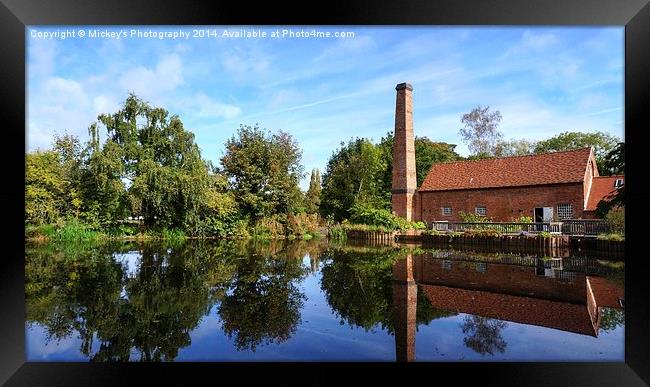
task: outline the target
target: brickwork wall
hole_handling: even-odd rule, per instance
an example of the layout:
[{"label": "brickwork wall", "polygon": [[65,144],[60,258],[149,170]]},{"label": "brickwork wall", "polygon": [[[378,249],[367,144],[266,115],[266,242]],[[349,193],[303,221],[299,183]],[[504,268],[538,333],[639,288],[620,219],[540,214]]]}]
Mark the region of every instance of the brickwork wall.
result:
[{"label": "brickwork wall", "polygon": [[[493,188],[470,190],[431,191],[425,192],[420,192],[421,219],[426,222],[437,221],[460,221],[459,212],[474,213],[477,206],[485,206],[487,210],[487,216],[496,221],[512,221],[522,216],[534,217],[534,207],[553,207],[553,214],[557,219],[557,205],[562,204],[573,204],[574,218],[583,218],[584,200],[584,188],[582,183],[563,184],[542,186]],[[452,207],[452,216],[446,216],[442,215],[441,207]]]}]

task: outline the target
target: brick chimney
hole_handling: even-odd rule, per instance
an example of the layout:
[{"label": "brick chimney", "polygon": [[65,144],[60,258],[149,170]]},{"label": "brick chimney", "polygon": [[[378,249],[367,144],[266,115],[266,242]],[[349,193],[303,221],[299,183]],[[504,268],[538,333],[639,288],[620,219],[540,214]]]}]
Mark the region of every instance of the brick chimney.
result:
[{"label": "brick chimney", "polygon": [[412,86],[407,83],[401,83],[396,86],[397,93],[396,102],[395,129],[394,135],[393,152],[392,189],[392,211],[397,215],[410,221],[414,220],[414,194],[417,187],[414,138],[412,114]]}]

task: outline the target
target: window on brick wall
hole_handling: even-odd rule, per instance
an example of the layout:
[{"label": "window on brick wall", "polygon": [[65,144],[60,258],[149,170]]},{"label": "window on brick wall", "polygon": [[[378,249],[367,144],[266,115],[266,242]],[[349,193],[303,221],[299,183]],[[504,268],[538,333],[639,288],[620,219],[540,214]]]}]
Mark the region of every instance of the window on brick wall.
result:
[{"label": "window on brick wall", "polygon": [[452,214],[452,207],[442,207],[442,215],[445,216],[451,216]]},{"label": "window on brick wall", "polygon": [[571,219],[574,217],[573,206],[572,204],[561,204],[557,206],[557,213],[558,219],[562,220],[565,219]]},{"label": "window on brick wall", "polygon": [[479,206],[475,207],[475,214],[481,216],[485,216],[487,212],[487,210],[485,206]]},{"label": "window on brick wall", "polygon": [[622,179],[616,179],[615,182],[615,187],[618,188],[623,186],[624,184],[624,180]]}]

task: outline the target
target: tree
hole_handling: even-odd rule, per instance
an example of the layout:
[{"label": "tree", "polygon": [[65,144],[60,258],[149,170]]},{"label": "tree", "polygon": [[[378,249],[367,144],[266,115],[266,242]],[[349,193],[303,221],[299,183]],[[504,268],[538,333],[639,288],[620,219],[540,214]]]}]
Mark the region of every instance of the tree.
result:
[{"label": "tree", "polygon": [[[87,177],[92,181],[89,193],[99,195],[93,201],[101,210],[102,215],[110,220],[118,219],[126,214],[127,200],[134,215],[142,215],[145,225],[153,227],[187,227],[196,223],[201,206],[204,202],[208,181],[208,165],[201,157],[199,148],[194,139],[194,134],[186,130],[178,116],[169,114],[165,109],[153,107],[131,93],[119,111],[112,114],[102,114],[97,118],[105,126],[108,136],[104,144],[100,144],[97,127],[91,126],[91,138]],[[123,194],[128,183],[128,196]]]},{"label": "tree", "polygon": [[495,147],[498,142],[503,136],[497,129],[498,125],[502,118],[500,111],[489,112],[489,106],[484,107],[479,105],[469,113],[463,115],[461,121],[465,126],[459,130],[459,133],[467,144],[470,151],[475,155],[494,155]]},{"label": "tree", "polygon": [[57,153],[53,151],[37,151],[26,155],[25,205],[25,219],[27,223],[34,224],[54,223],[62,214],[65,203],[64,199],[65,189],[65,182],[62,177],[62,168],[59,162],[59,158]]},{"label": "tree", "polygon": [[488,354],[493,355],[497,352],[504,353],[507,343],[502,336],[501,331],[508,325],[504,321],[478,316],[466,316],[461,326],[463,333],[468,334],[464,339],[465,345],[482,355]]},{"label": "tree", "polygon": [[[455,152],[456,145],[443,142],[435,142],[426,137],[416,137],[414,141],[415,147],[417,186],[421,185],[433,164],[460,160],[462,158],[459,154]],[[383,184],[385,192],[390,193],[392,184],[392,148],[394,140],[393,133],[389,132],[380,141],[379,146],[382,148],[383,156],[386,161],[386,169],[383,175]]]},{"label": "tree", "polygon": [[570,150],[588,147],[594,147],[596,161],[599,172],[603,175],[608,174],[608,170],[604,163],[608,153],[614,149],[620,140],[616,137],[603,132],[592,132],[588,133],[576,132],[564,132],[558,135],[542,141],[539,141],[535,147],[535,153],[544,153]]},{"label": "tree", "polygon": [[[613,195],[609,195],[604,198],[598,203],[596,211],[599,216],[604,217],[608,216],[614,219],[623,217],[624,218],[617,223],[624,225],[625,186],[626,185],[618,188]],[[616,145],[604,158],[603,163],[603,168],[606,172],[614,175],[623,174],[625,169],[625,147],[623,142]],[[618,208],[618,211],[611,211]]]},{"label": "tree", "polygon": [[321,192],[321,182],[320,173],[318,169],[313,169],[311,173],[310,183],[309,188],[306,194],[306,205],[308,213],[317,213],[319,209],[321,200],[320,198]]},{"label": "tree", "polygon": [[382,178],[387,167],[385,158],[379,148],[366,139],[362,138],[350,140],[347,144],[342,142],[341,147],[334,152],[328,161],[325,174],[323,176],[323,186],[321,194],[321,204],[320,209],[323,216],[333,215],[336,220],[349,218],[351,208],[358,203],[368,205],[377,208],[390,208],[390,191],[386,192]]},{"label": "tree", "polygon": [[537,142],[524,139],[515,139],[507,141],[498,141],[494,148],[494,157],[502,157],[517,156],[533,154],[536,148]]},{"label": "tree", "polygon": [[237,134],[227,141],[225,154],[221,159],[224,173],[228,178],[242,215],[258,220],[264,217],[276,214],[286,214],[292,212],[300,202],[301,193],[298,184],[303,175],[303,167],[301,163],[302,153],[293,137],[289,134],[281,131],[273,134],[261,129],[256,124],[254,127],[241,125]]}]

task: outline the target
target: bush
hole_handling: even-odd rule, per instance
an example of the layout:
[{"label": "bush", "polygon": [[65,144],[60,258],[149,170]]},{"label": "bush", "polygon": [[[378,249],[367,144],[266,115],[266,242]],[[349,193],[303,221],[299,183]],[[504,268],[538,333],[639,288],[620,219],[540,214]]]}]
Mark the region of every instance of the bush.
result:
[{"label": "bush", "polygon": [[611,233],[623,235],[625,234],[625,214],[624,207],[613,207],[605,216],[605,221]]},{"label": "bush", "polygon": [[491,222],[491,218],[489,218],[485,216],[479,215],[472,213],[466,213],[462,211],[459,211],[459,216],[462,222],[467,223],[482,223]]},{"label": "bush", "polygon": [[304,240],[306,235],[310,235],[309,239],[311,239],[311,236],[316,234],[319,226],[319,219],[317,214],[297,213],[299,214],[289,214],[287,217],[287,226],[286,224],[287,234],[290,236],[303,237]]},{"label": "bush", "polygon": [[474,236],[492,236],[496,237],[501,236],[501,233],[496,230],[492,229],[482,229],[480,230],[469,230],[465,231],[465,235]]},{"label": "bush", "polygon": [[538,235],[543,238],[550,238],[551,236],[550,232],[544,231],[543,231],[538,234]]},{"label": "bush", "polygon": [[515,223],[533,223],[533,218],[530,216],[520,216],[519,218],[515,219]]},{"label": "bush", "polygon": [[624,241],[625,239],[624,235],[622,235],[615,233],[612,233],[608,234],[599,234],[596,238],[600,240],[619,241]]},{"label": "bush", "polygon": [[412,222],[398,216],[385,209],[379,209],[365,205],[357,204],[350,209],[351,215],[350,222],[354,224],[365,225],[379,228],[369,231],[388,231],[416,229],[426,229],[425,223],[421,222]]}]

